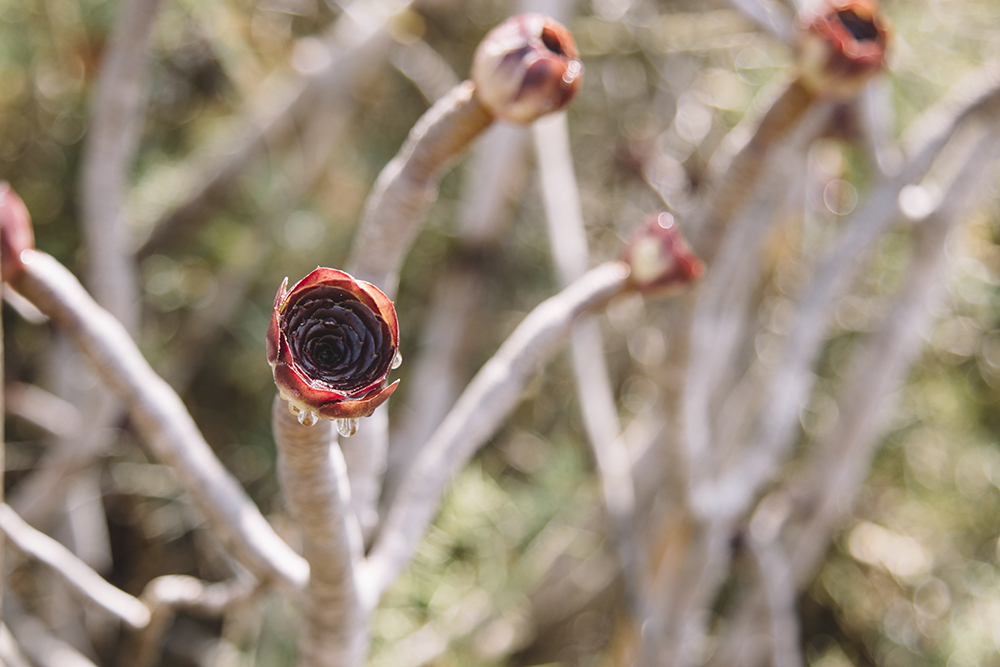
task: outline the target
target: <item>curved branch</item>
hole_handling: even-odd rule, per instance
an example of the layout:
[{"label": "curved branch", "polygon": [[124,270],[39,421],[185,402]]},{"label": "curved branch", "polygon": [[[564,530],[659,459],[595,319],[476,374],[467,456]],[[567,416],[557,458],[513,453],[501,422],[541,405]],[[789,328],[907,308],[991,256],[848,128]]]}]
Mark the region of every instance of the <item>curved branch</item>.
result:
[{"label": "curved branch", "polygon": [[73,339],[101,377],[127,404],[134,424],[157,458],[177,471],[179,480],[191,494],[196,505],[214,525],[232,553],[262,581],[276,579],[286,587],[297,589],[304,585],[308,576],[308,564],[280,539],[232,475],[224,468],[207,443],[176,393],[153,371],[119,321],[97,305],[72,274],[51,256],[33,250],[22,273],[13,280],[14,287]]},{"label": "curved branch", "polygon": [[586,311],[604,306],[626,288],[627,266],[618,262],[610,262],[595,268],[561,292],[543,302],[526,317],[467,387],[453,409],[425,446],[402,484],[362,572],[365,588],[361,593],[366,607],[371,608],[409,560],[431,520],[450,479],[490,437],[518,402],[526,384],[558,349],[578,316]]}]

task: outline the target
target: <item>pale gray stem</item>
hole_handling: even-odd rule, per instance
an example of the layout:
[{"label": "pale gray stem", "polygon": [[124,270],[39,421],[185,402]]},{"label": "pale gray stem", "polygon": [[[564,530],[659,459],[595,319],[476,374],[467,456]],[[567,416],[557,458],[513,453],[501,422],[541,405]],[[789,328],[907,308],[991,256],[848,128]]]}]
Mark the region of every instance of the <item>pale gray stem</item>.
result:
[{"label": "pale gray stem", "polygon": [[7,625],[4,624],[0,626],[0,662],[7,667],[31,667],[30,663],[10,631]]},{"label": "pale gray stem", "polygon": [[737,514],[746,508],[759,488],[771,476],[776,461],[789,450],[798,422],[798,412],[802,397],[809,395],[813,376],[809,371],[820,349],[832,303],[847,287],[879,237],[899,218],[899,196],[904,187],[920,180],[955,133],[964,123],[978,116],[991,117],[1000,101],[1000,63],[982,69],[958,85],[948,99],[935,107],[950,110],[950,114],[929,112],[936,124],[919,123],[928,131],[916,133],[922,138],[911,142],[911,157],[899,175],[877,188],[850,221],[836,247],[818,269],[809,289],[801,300],[781,361],[765,389],[764,409],[756,430],[742,449],[745,453],[715,480],[708,481],[693,491],[698,511],[708,514]]},{"label": "pale gray stem", "polygon": [[465,151],[473,140],[492,123],[492,116],[474,95],[474,86],[467,81],[452,89],[418,120],[398,153],[382,170],[367,199],[347,269],[354,277],[373,283],[391,298],[396,295],[399,270],[425,218],[427,209],[436,197],[439,181],[446,168]]},{"label": "pale gray stem", "polygon": [[[378,20],[372,20],[363,12],[345,11],[344,16],[321,37],[326,49],[326,62],[312,70],[280,82],[269,81],[246,105],[247,112],[230,124],[238,129],[221,137],[188,159],[191,164],[178,171],[192,174],[187,189],[164,209],[148,215],[149,235],[135,253],[142,258],[152,254],[165,243],[174,242],[180,230],[198,225],[219,201],[224,199],[246,169],[275,147],[285,145],[291,140],[300,124],[317,115],[321,116],[331,100],[346,99],[358,82],[382,61],[392,41],[385,29],[385,21],[392,19],[390,11]],[[388,3],[393,10],[405,7],[405,3]],[[358,5],[370,4],[359,0]]]},{"label": "pale gray stem", "polygon": [[164,575],[154,579],[147,584],[141,596],[151,613],[150,623],[137,634],[131,662],[132,667],[151,667],[159,663],[164,635],[178,612],[184,612],[207,618],[217,618],[235,605],[249,602],[258,589],[256,583],[242,578],[216,583],[208,583],[187,575]]},{"label": "pale gray stem", "polygon": [[469,384],[450,413],[431,437],[404,480],[371,552],[363,572],[365,604],[371,608],[408,562],[432,518],[450,479],[490,437],[517,403],[526,384],[558,349],[578,316],[587,311],[601,307],[625,289],[628,267],[614,261],[595,268],[561,292],[545,301],[531,312]]},{"label": "pale gray stem", "polygon": [[[583,420],[600,479],[611,532],[620,558],[626,584],[626,594],[632,613],[640,624],[645,617],[645,583],[647,579],[647,566],[635,524],[635,491],[629,454],[625,446],[605,355],[603,337],[598,323],[593,317],[583,316],[574,324],[572,334],[572,360]],[[562,286],[567,285],[585,273],[589,263],[589,252],[578,187],[573,167],[566,113],[560,112],[541,119],[532,125],[551,249]]]},{"label": "pale gray stem", "polygon": [[143,75],[146,68],[148,43],[161,0],[131,0],[125,4],[103,59],[93,95],[91,121],[85,144],[82,170],[81,213],[89,261],[89,283],[97,301],[103,305],[132,332],[138,324],[138,289],[136,269],[122,215],[122,206],[129,173],[142,129],[146,97],[143,90]]},{"label": "pale gray stem", "polygon": [[14,547],[27,556],[43,564],[59,577],[77,594],[95,604],[134,629],[144,628],[150,621],[150,610],[138,599],[113,586],[56,540],[34,529],[25,522],[7,504],[0,504],[0,529]]},{"label": "pale gray stem", "polygon": [[51,633],[42,622],[26,613],[21,604],[10,599],[4,599],[6,624],[17,643],[35,667],[97,667],[93,662],[77,650]]},{"label": "pale gray stem", "polygon": [[466,368],[469,346],[476,338],[484,283],[489,272],[489,258],[509,226],[511,206],[510,201],[523,184],[527,130],[519,126],[501,123],[490,126],[474,149],[467,170],[457,233],[460,246],[456,266],[449,266],[436,287],[431,306],[426,313],[415,362],[406,361],[410,377],[401,390],[406,392],[402,414],[394,424],[391,435],[392,443],[382,494],[383,506],[390,505],[400,480],[417,453],[454,403],[471,369]]},{"label": "pale gray stem", "polygon": [[191,494],[196,505],[212,523],[235,557],[261,580],[275,580],[292,589],[302,588],[308,577],[308,565],[279,538],[233,476],[219,462],[176,393],[152,370],[122,325],[106,311],[98,306],[70,272],[49,255],[33,251],[25,270],[14,282],[17,289],[73,339],[101,377],[127,405],[134,424],[157,458],[174,468],[180,482]]},{"label": "pale gray stem", "polygon": [[302,426],[281,396],[276,396],[272,410],[272,427],[278,451],[278,472],[283,494],[290,513],[301,529],[303,555],[311,567],[308,587],[303,591],[301,641],[298,664],[302,667],[349,667],[363,664],[368,644],[365,616],[355,578],[355,567],[362,560],[360,530],[351,513],[350,494],[346,481],[346,469],[331,422],[322,420],[311,426]]},{"label": "pale gray stem", "polygon": [[[440,179],[445,171],[492,122],[493,118],[474,95],[474,86],[467,80],[437,101],[417,122],[397,154],[382,170],[366,200],[347,269],[354,277],[374,284],[392,299],[396,294],[401,266],[425,219],[427,210],[436,197]],[[360,434],[359,445],[353,445],[350,472],[353,484],[362,491],[357,508],[369,538],[376,525],[379,499],[388,452],[388,405],[377,408],[365,435]]]}]

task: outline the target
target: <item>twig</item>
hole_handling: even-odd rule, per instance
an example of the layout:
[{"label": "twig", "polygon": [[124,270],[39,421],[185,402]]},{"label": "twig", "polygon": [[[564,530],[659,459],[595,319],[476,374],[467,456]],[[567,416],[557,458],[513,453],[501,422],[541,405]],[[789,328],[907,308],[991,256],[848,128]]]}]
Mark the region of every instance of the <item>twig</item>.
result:
[{"label": "twig", "polygon": [[[784,528],[784,542],[790,555],[790,575],[799,590],[807,586],[826,551],[832,535],[848,514],[866,475],[867,467],[878,441],[877,434],[882,425],[875,417],[885,413],[886,401],[905,380],[905,374],[919,348],[928,317],[927,299],[939,283],[940,266],[944,259],[946,235],[978,199],[976,194],[983,175],[989,173],[988,164],[996,156],[996,137],[988,139],[985,147],[978,134],[969,143],[976,146],[975,152],[951,178],[952,183],[941,199],[942,205],[914,228],[914,253],[900,292],[895,297],[879,328],[856,354],[844,384],[838,391],[839,418],[835,428],[815,444],[800,473],[764,499],[761,504],[776,502],[775,498],[807,510],[794,512]],[[747,638],[759,631],[760,606],[765,602],[758,589],[747,594],[734,615],[720,652],[719,665],[728,664],[727,657],[743,654]]]},{"label": "twig", "polygon": [[64,437],[78,432],[83,418],[74,405],[34,385],[18,382],[9,382],[4,384],[5,410],[6,414],[16,416],[56,437]]},{"label": "twig", "polygon": [[97,305],[68,270],[44,252],[33,252],[30,264],[14,281],[14,286],[72,338],[105,381],[128,405],[133,422],[156,456],[177,471],[179,480],[191,494],[198,507],[214,525],[232,553],[259,578],[266,581],[275,578],[286,587],[301,588],[308,576],[308,565],[279,538],[237,482],[215,456],[177,395],[152,370],[120,323]]},{"label": "twig", "polygon": [[[347,263],[347,271],[357,278],[374,284],[392,299],[396,295],[399,274],[403,261],[423,223],[427,209],[436,197],[439,181],[444,171],[494,119],[474,94],[474,86],[467,80],[441,98],[418,120],[398,153],[382,170],[366,200],[350,257]],[[352,488],[357,495],[356,508],[368,539],[377,525],[377,507],[386,465],[389,434],[387,406],[380,406],[345,448]]]},{"label": "twig", "polygon": [[456,265],[448,267],[440,279],[426,315],[416,362],[410,365],[410,380],[402,386],[407,393],[401,418],[395,422],[382,494],[383,506],[390,506],[401,478],[423,445],[454,403],[471,369],[466,369],[469,342],[475,338],[484,286],[490,267],[489,259],[509,226],[511,190],[521,186],[524,167],[527,131],[519,126],[494,123],[477,144],[470,159],[457,232],[459,249]]},{"label": "twig", "polygon": [[72,478],[90,467],[95,460],[110,446],[116,436],[116,431],[110,426],[101,429],[99,425],[110,425],[122,412],[119,406],[113,404],[109,396],[93,407],[94,412],[87,416],[84,428],[62,437],[56,445],[48,449],[39,465],[11,490],[9,503],[28,523],[40,527],[45,526],[64,500],[64,493]]},{"label": "twig", "polygon": [[362,664],[368,645],[365,616],[355,579],[355,565],[362,560],[361,530],[350,514],[350,491],[347,485],[346,468],[330,421],[321,420],[312,426],[302,426],[281,397],[276,395],[272,410],[272,427],[278,450],[278,471],[283,493],[290,512],[302,530],[303,554],[310,566],[310,576],[303,603],[299,665],[306,667],[348,667]]},{"label": "twig", "polygon": [[[165,244],[176,242],[178,235],[200,223],[218,201],[226,197],[241,174],[270,149],[287,143],[303,121],[314,116],[321,117],[329,101],[345,98],[365,73],[376,67],[388,50],[391,40],[385,30],[385,22],[392,16],[381,17],[381,23],[364,19],[365,12],[346,12],[322,39],[329,51],[329,62],[312,72],[262,87],[258,96],[247,104],[248,110],[243,118],[233,121],[238,130],[190,159],[194,166],[183,170],[193,174],[188,191],[152,222],[149,236],[136,251],[138,257],[147,257]],[[395,11],[405,7],[405,3],[389,3]]]},{"label": "twig", "polygon": [[701,512],[735,515],[747,507],[756,491],[772,472],[775,460],[788,451],[798,419],[799,404],[802,396],[808,395],[811,384],[810,368],[819,351],[831,304],[845,290],[874,245],[875,240],[898,218],[898,198],[903,187],[919,180],[926,172],[948,141],[963,124],[978,116],[989,117],[1000,102],[1000,63],[995,63],[982,69],[958,85],[947,101],[935,106],[939,109],[950,109],[951,115],[934,112],[929,117],[937,119],[927,135],[920,132],[921,139],[912,141],[911,156],[899,175],[877,188],[866,203],[853,217],[835,249],[817,271],[808,291],[801,300],[795,322],[787,339],[784,354],[765,391],[767,396],[757,430],[742,450],[746,453],[717,479],[695,490],[695,502]]},{"label": "twig", "polygon": [[17,549],[26,555],[44,564],[64,581],[75,592],[103,609],[134,629],[144,628],[150,621],[150,611],[141,601],[110,584],[60,543],[29,526],[7,504],[0,504],[0,529]]},{"label": "twig", "polygon": [[138,285],[134,261],[131,257],[129,240],[121,218],[122,202],[130,168],[139,141],[146,98],[142,84],[145,69],[148,42],[161,0],[131,0],[126,3],[115,28],[111,43],[104,56],[93,96],[91,120],[84,150],[82,173],[81,212],[89,260],[91,288],[97,301],[103,305],[131,331],[137,326]]},{"label": "twig", "polygon": [[0,662],[7,667],[31,667],[30,664],[6,624],[0,625]]},{"label": "twig", "polygon": [[150,623],[136,635],[136,646],[131,663],[134,667],[145,667],[157,664],[164,635],[177,613],[181,611],[208,618],[217,618],[235,605],[244,603],[260,589],[256,584],[242,577],[224,582],[208,583],[187,575],[164,575],[151,580],[144,589],[141,598],[151,612]]},{"label": "twig", "polygon": [[555,352],[577,317],[582,313],[602,306],[625,288],[628,269],[622,264],[614,261],[595,268],[561,292],[545,301],[531,312],[469,384],[450,413],[431,437],[403,482],[362,572],[365,590],[362,596],[369,606],[373,605],[406,564],[431,520],[451,476],[464,465],[495,431],[505,417],[516,405],[527,382]]},{"label": "twig", "polygon": [[788,515],[787,507],[774,503],[762,503],[751,520],[749,527],[749,544],[755,558],[766,596],[770,620],[774,654],[773,667],[801,667],[803,663],[799,648],[799,637],[800,631],[796,607],[797,590],[792,564],[780,540],[776,539]]},{"label": "twig", "polygon": [[[630,458],[625,446],[605,356],[603,338],[597,321],[592,317],[583,316],[572,327],[572,359],[583,420],[600,479],[611,531],[620,557],[628,602],[636,622],[641,623],[645,616],[645,585],[648,568],[635,525],[635,490],[630,468]],[[568,126],[565,113],[558,113],[534,123],[533,130],[551,249],[563,287],[583,275],[589,262],[586,232],[570,150]]]},{"label": "twig", "polygon": [[904,381],[911,362],[918,350],[928,317],[927,300],[938,281],[945,258],[947,236],[966,212],[983,197],[982,184],[997,153],[998,143],[997,126],[994,122],[991,132],[975,131],[965,138],[965,155],[960,167],[951,174],[951,182],[944,190],[940,206],[915,226],[913,255],[901,290],[878,331],[856,357],[846,383],[838,394],[839,417],[836,428],[816,446],[809,469],[825,471],[822,477],[810,485],[818,501],[807,526],[799,536],[793,553],[794,573],[800,586],[812,573],[823,553],[833,531],[849,510],[864,477],[880,425],[876,418],[886,400]]},{"label": "twig", "polygon": [[15,602],[9,594],[4,601],[5,612],[9,609],[13,613],[5,613],[6,623],[18,644],[36,667],[97,667],[93,662],[74,648],[54,635],[37,619],[28,615],[21,607],[21,603]]}]

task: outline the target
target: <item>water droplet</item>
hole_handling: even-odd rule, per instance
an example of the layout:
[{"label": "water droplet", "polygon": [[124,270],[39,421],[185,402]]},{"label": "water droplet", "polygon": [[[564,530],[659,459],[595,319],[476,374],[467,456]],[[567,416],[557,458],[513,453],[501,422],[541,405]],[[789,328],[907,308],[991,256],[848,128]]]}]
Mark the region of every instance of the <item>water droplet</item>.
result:
[{"label": "water droplet", "polygon": [[397,350],[392,362],[391,367],[393,369],[397,369],[402,363],[402,357],[401,353]]},{"label": "water droplet", "polygon": [[300,424],[307,427],[312,426],[318,421],[318,416],[316,412],[303,410],[299,410],[292,408],[296,415]]},{"label": "water droplet", "polygon": [[336,422],[337,430],[340,435],[344,437],[350,437],[356,433],[358,426],[358,419],[347,418],[349,419],[337,419]]}]

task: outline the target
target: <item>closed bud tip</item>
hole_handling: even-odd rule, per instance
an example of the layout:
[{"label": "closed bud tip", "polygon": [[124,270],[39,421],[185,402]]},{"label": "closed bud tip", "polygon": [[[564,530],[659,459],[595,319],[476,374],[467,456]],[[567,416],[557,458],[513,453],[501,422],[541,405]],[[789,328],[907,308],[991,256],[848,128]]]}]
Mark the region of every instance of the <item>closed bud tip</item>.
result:
[{"label": "closed bud tip", "polygon": [[628,283],[630,288],[645,293],[665,291],[684,286],[700,277],[704,271],[704,265],[694,254],[682,235],[674,218],[670,213],[662,212],[648,218],[645,224],[632,235],[624,249],[623,260],[629,267]]},{"label": "closed bud tip", "polygon": [[2,269],[2,280],[9,281],[23,270],[27,257],[34,246],[34,237],[30,215],[24,203],[7,182],[0,181],[0,269]]},{"label": "closed bud tip", "polygon": [[514,16],[493,29],[481,42],[474,55],[471,76],[476,88],[476,94],[485,107],[498,118],[522,124],[529,124],[541,116],[559,110],[568,104],[579,88],[582,80],[583,68],[574,40],[566,28],[549,17],[539,14],[528,13]]},{"label": "closed bud tip", "polygon": [[797,48],[800,70],[800,81],[815,94],[835,99],[847,100],[856,96],[867,82],[883,68],[889,32],[888,25],[877,0],[822,0],[814,10],[800,18]]}]

